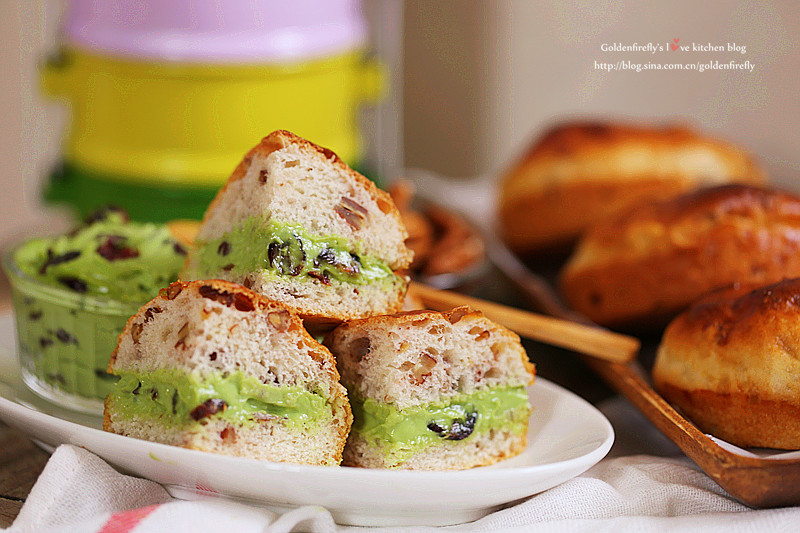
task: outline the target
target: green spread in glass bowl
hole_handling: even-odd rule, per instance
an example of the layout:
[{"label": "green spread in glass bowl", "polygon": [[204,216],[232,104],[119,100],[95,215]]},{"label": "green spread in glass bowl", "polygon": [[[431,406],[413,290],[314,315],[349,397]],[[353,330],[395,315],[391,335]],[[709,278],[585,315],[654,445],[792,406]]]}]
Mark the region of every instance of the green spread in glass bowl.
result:
[{"label": "green spread in glass bowl", "polygon": [[21,368],[24,381],[34,391],[67,407],[94,412],[102,408],[102,400],[110,391],[116,378],[106,373],[109,357],[128,318],[138,311],[139,307],[157,295],[160,289],[176,279],[184,261],[185,251],[165,225],[131,222],[118,210],[105,210],[92,217],[87,223],[68,234],[52,238],[32,239],[16,247],[4,257],[3,266],[11,282]]}]

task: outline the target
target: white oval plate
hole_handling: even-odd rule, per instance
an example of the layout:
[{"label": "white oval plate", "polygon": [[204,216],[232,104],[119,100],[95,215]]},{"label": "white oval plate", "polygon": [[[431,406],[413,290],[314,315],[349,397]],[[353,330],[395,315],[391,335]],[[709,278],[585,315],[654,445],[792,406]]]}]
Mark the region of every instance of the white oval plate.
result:
[{"label": "white oval plate", "polygon": [[0,419],[25,433],[49,450],[63,443],[81,446],[94,453],[122,472],[153,480],[161,484],[176,498],[227,497],[282,511],[303,505],[319,505],[328,509],[338,523],[356,525],[445,525],[475,520],[507,504],[549,489],[582,473],[602,459],[610,449],[614,438],[612,426],[600,412],[581,398],[540,377],[528,390],[534,410],[530,420],[527,449],[520,455],[491,466],[461,471],[436,472],[422,471],[401,471],[295,465],[224,456],[159,444],[108,433],[101,430],[101,418],[69,411],[36,396],[23,385],[19,375],[11,317],[3,315],[0,319]]}]

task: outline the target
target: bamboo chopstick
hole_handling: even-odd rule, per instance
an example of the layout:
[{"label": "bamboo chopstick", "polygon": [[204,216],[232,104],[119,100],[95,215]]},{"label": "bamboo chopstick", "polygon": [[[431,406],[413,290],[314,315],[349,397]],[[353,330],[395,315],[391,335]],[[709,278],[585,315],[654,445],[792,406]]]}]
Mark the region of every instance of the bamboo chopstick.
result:
[{"label": "bamboo chopstick", "polygon": [[445,311],[461,305],[466,305],[480,311],[488,318],[495,321],[520,335],[530,339],[572,350],[607,361],[618,363],[627,363],[637,356],[640,346],[638,339],[601,328],[537,314],[449,291],[435,289],[420,283],[412,282],[409,291],[420,300],[426,308],[439,311]]}]

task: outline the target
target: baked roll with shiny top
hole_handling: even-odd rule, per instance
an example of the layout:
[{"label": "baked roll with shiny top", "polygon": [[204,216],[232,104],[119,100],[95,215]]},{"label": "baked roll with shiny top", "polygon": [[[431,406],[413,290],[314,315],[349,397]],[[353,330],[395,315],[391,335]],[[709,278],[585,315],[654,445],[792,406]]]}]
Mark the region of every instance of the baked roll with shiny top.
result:
[{"label": "baked roll with shiny top", "polygon": [[667,400],[677,406],[703,431],[742,447],[764,447],[786,449],[800,449],[800,317],[800,279],[794,278],[756,289],[731,288],[712,293],[675,319],[665,331],[653,369],[654,386]]},{"label": "baked roll with shiny top", "polygon": [[550,249],[567,249],[587,227],[603,217],[620,211],[642,200],[661,199],[701,186],[710,186],[732,182],[764,183],[765,175],[748,154],[732,144],[702,136],[685,127],[630,125],[599,121],[566,123],[547,131],[503,176],[499,202],[499,223],[502,237],[511,248],[523,254]]},{"label": "baked roll with shiny top", "polygon": [[611,327],[662,327],[678,313],[707,292],[737,282],[764,285],[800,275],[800,198],[783,191],[733,184],[690,192],[670,200],[646,203],[596,225],[584,237],[562,271],[560,283],[563,294],[573,308],[599,324]]}]

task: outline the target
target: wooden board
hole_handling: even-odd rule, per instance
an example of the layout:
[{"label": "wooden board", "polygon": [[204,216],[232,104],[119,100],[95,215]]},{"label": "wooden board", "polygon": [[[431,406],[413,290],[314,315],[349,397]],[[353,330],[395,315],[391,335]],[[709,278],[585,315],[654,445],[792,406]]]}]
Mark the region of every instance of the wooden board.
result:
[{"label": "wooden board", "polygon": [[800,505],[800,459],[766,459],[746,457],[724,449],[699,430],[666,402],[650,385],[638,363],[616,364],[583,356],[584,361],[612,387],[626,397],[666,436],[674,443],[708,475],[732,496],[743,504],[756,508]]}]

